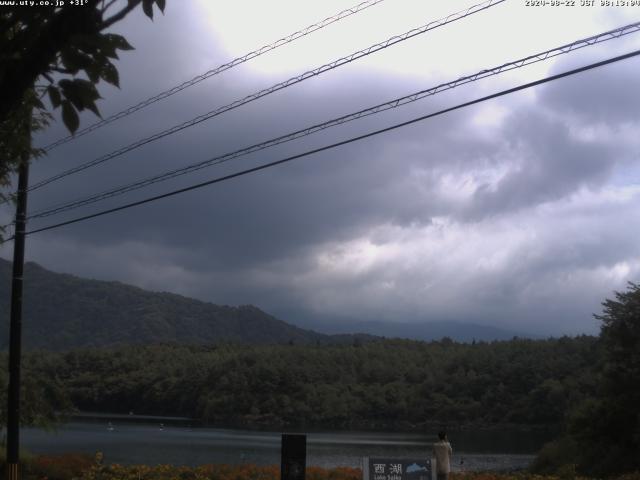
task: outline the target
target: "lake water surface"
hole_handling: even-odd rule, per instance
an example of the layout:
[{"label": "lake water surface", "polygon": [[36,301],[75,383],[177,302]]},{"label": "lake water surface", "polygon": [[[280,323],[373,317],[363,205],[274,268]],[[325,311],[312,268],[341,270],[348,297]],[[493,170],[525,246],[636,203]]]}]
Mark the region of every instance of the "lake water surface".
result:
[{"label": "lake water surface", "polygon": [[[48,453],[81,452],[93,454],[98,451],[103,452],[106,463],[139,464],[197,465],[211,463],[280,465],[281,432],[272,432],[191,427],[181,422],[159,419],[132,422],[130,418],[107,417],[100,419],[74,421],[51,433],[36,429],[22,429],[21,446],[34,453]],[[435,440],[435,434],[363,432],[307,432],[307,465],[327,467],[342,466],[361,467],[363,457],[424,457],[430,454],[430,446]],[[454,470],[499,470],[525,468],[544,441],[548,440],[548,435],[504,430],[487,432],[472,431],[450,432],[449,436],[454,450]]]}]

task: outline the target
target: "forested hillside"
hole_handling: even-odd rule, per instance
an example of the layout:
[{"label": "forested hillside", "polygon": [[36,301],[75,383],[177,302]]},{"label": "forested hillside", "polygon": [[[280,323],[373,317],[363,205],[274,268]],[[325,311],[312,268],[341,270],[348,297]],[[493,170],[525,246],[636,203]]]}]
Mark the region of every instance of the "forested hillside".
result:
[{"label": "forested hillside", "polygon": [[570,407],[594,391],[595,380],[591,369],[599,356],[597,339],[591,337],[543,340],[517,340],[488,343],[462,344],[446,341],[429,343],[393,340],[341,346],[156,346],[74,351],[65,353],[33,353],[27,357],[27,378],[56,383],[58,389],[65,392],[77,408],[86,411],[189,416],[214,425],[273,426],[314,426],[348,428],[420,428],[433,423],[489,425],[506,424],[559,425]]},{"label": "forested hillside", "polygon": [[[25,266],[23,345],[27,348],[42,348],[52,350],[67,350],[76,348],[167,343],[196,344],[226,343],[230,342],[254,344],[333,344],[352,343],[355,338],[365,343],[379,336],[432,340],[447,336],[460,340],[484,339],[489,340],[510,338],[520,334],[488,326],[447,322],[414,323],[392,322],[358,322],[339,320],[340,328],[327,328],[328,335],[287,323],[251,305],[235,307],[217,305],[166,292],[153,292],[121,283],[93,280],[52,272],[29,261]],[[11,263],[0,258],[0,314],[4,319],[9,317]],[[8,327],[0,328],[0,349],[7,349]],[[293,319],[309,328],[321,328],[310,318]]]},{"label": "forested hillside", "polygon": [[[267,343],[314,343],[332,341],[328,336],[290,325],[253,306],[220,306],[169,293],[152,292],[120,283],[84,279],[71,275],[50,272],[34,263],[26,263],[25,268],[23,342],[26,347],[59,350],[82,347],[111,346],[121,344],[150,344],[168,342],[206,344],[221,342]],[[5,318],[9,317],[11,263],[0,259],[0,314]],[[8,327],[0,330],[0,346],[5,349],[8,341]]]}]

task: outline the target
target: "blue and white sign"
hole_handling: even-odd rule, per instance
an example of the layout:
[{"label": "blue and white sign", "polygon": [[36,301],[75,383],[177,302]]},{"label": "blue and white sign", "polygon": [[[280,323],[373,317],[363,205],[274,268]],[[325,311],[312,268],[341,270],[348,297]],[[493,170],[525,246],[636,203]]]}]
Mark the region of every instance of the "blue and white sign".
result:
[{"label": "blue and white sign", "polygon": [[410,458],[392,458],[366,457],[363,462],[364,469],[363,474],[364,480],[432,480],[432,474],[431,459],[424,458],[420,459]]}]

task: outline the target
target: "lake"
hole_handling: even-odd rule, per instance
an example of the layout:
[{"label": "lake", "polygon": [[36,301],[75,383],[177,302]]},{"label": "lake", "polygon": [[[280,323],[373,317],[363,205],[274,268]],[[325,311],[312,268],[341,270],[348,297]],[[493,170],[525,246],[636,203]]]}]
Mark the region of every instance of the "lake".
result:
[{"label": "lake", "polygon": [[[261,465],[280,464],[280,452],[281,432],[272,432],[191,427],[179,419],[106,416],[102,418],[76,420],[61,427],[55,432],[26,428],[21,432],[21,446],[34,453],[103,452],[106,463],[139,464],[168,464],[193,466],[210,463],[225,463],[232,464],[251,463]],[[361,467],[363,457],[423,457],[430,453],[430,446],[435,440],[435,434],[363,432],[307,432],[307,464],[325,467],[346,466]],[[454,450],[453,470],[506,470],[524,468],[530,463],[537,449],[549,438],[549,434],[506,430],[451,432],[449,436]]]}]

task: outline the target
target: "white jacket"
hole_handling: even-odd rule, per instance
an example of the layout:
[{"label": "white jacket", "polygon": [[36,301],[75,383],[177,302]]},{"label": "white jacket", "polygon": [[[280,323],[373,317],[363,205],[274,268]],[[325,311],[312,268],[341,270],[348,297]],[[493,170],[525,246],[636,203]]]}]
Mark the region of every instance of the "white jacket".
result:
[{"label": "white jacket", "polygon": [[450,463],[452,455],[452,448],[449,442],[445,440],[441,440],[433,444],[433,451],[436,462],[436,472],[440,474],[446,474],[450,473]]}]

